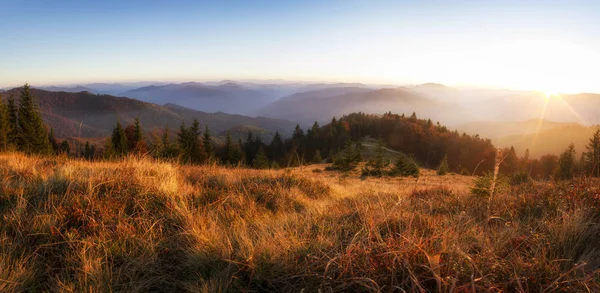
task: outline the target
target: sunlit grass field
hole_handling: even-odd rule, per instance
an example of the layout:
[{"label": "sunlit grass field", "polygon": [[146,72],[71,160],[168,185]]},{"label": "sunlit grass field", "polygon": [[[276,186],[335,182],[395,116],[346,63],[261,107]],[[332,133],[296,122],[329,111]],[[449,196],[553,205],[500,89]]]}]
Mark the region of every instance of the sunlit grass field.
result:
[{"label": "sunlit grass field", "polygon": [[488,198],[469,193],[474,177],[455,175],[438,176],[432,170],[422,170],[419,178],[361,178],[359,173],[324,172],[325,165],[266,171],[210,166],[193,167],[155,161],[145,158],[129,158],[116,162],[90,162],[65,158],[37,158],[14,153],[0,154],[0,292],[7,292],[260,292],[269,291],[292,292],[467,292],[475,291],[508,292],[596,292],[600,291],[600,182],[583,179],[567,182],[531,182],[508,188],[494,197],[488,219]]}]

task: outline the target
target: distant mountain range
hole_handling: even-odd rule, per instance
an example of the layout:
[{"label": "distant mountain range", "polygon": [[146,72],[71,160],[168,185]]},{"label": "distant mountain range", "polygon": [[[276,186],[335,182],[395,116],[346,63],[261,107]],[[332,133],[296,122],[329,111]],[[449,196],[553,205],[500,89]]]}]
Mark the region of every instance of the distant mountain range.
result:
[{"label": "distant mountain range", "polygon": [[[314,121],[327,122],[332,118],[355,112],[379,114],[387,112],[410,114],[415,111],[418,118],[428,118],[463,132],[489,138],[503,146],[513,144],[520,153],[533,144],[533,136],[539,131],[536,141],[544,141],[544,135],[548,136],[546,146],[551,144],[557,147],[535,147],[529,151],[533,154],[544,154],[547,150],[560,151],[567,145],[550,139],[552,135],[572,136],[573,142],[580,141],[579,134],[587,137],[590,125],[600,124],[600,95],[590,93],[547,96],[540,92],[477,88],[456,88],[434,83],[397,87],[351,83],[292,83],[281,81],[240,81],[225,80],[217,82],[189,83],[177,83],[151,82],[114,84],[104,83],[86,84],[70,87],[47,87],[35,90],[42,104],[45,117],[61,136],[79,135],[79,124],[83,120],[81,135],[85,136],[106,135],[118,117],[125,124],[130,123],[135,116],[141,115],[143,123],[150,127],[162,127],[166,124],[175,129],[182,120],[189,122],[195,117],[214,128],[214,134],[233,128],[236,135],[257,127],[266,134],[277,130],[288,131],[298,122],[304,127],[310,126]],[[559,129],[567,130],[571,133],[560,133]],[[259,116],[268,118],[253,118],[247,116]],[[15,91],[10,89],[4,96]]]},{"label": "distant mountain range", "polygon": [[274,91],[270,89],[252,89],[236,83],[228,83],[213,85],[192,82],[188,83],[176,84],[171,84],[159,86],[151,86],[139,88],[122,93],[123,96],[134,98],[144,101],[162,105],[168,103],[175,104],[189,108],[199,110],[206,112],[224,112],[236,114],[251,114],[257,109],[276,100],[278,97]]},{"label": "distant mountain range", "polygon": [[[57,137],[91,137],[108,136],[117,121],[125,125],[131,124],[135,118],[139,116],[143,127],[148,131],[158,128],[162,129],[167,125],[175,132],[183,120],[189,125],[195,118],[204,126],[208,125],[214,133],[220,133],[232,128],[238,128],[244,126],[250,126],[260,128],[269,133],[279,131],[288,135],[296,124],[286,120],[258,117],[254,118],[245,116],[222,113],[208,113],[194,110],[170,104],[163,106],[128,98],[94,94],[89,92],[82,92],[74,93],[61,91],[55,92],[36,89],[31,89],[31,93],[37,98],[45,122],[54,129]],[[2,94],[5,99],[10,95],[19,96],[21,88],[15,88]]]},{"label": "distant mountain range", "polygon": [[463,117],[467,114],[462,112],[456,105],[442,101],[432,99],[408,88],[396,88],[372,89],[357,87],[343,87],[341,88],[330,88],[294,94],[283,98],[265,107],[258,112],[259,115],[276,118],[286,118],[306,124],[316,121],[323,122],[328,121],[334,116],[338,117],[354,112],[361,112],[379,114],[387,112],[402,113],[409,115],[413,112],[417,113],[418,117],[441,121],[454,119],[455,116]]}]

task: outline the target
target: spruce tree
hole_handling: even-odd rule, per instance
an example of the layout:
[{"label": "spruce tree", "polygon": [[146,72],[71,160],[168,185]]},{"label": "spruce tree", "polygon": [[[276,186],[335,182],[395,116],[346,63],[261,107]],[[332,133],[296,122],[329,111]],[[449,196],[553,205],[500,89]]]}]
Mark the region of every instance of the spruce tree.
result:
[{"label": "spruce tree", "polygon": [[316,154],[316,150],[320,149],[321,141],[319,133],[320,132],[319,128],[319,124],[315,121],[310,129],[308,129],[305,142],[305,149],[306,157],[312,162],[314,162],[314,157]]},{"label": "spruce tree", "polygon": [[357,162],[357,163],[362,161],[363,159],[362,155],[362,151],[363,147],[361,141],[357,141],[357,142],[355,145],[355,147],[353,161]]},{"label": "spruce tree", "polygon": [[337,155],[333,162],[332,167],[334,169],[344,171],[350,171],[356,168],[357,165],[360,161],[360,154],[357,154],[358,147],[354,146],[351,141],[347,138],[344,149]]},{"label": "spruce tree", "polygon": [[378,176],[383,176],[385,172],[385,167],[386,169],[387,165],[384,161],[383,152],[384,154],[384,148],[383,143],[380,139],[377,144],[376,151],[376,155],[375,160],[370,163],[373,167],[373,173]]},{"label": "spruce tree", "polygon": [[205,154],[206,153],[207,158],[212,158],[214,155],[214,151],[212,143],[212,138],[208,126],[205,126],[205,130],[202,136],[202,140]]},{"label": "spruce tree", "polygon": [[256,169],[268,169],[269,167],[269,162],[267,157],[264,151],[263,147],[260,147],[257,152],[254,160],[252,166]]},{"label": "spruce tree", "polygon": [[18,124],[18,110],[13,94],[8,98],[6,107],[7,113],[8,122],[7,135],[7,143],[9,147],[17,149],[19,141]]},{"label": "spruce tree", "polygon": [[587,150],[586,155],[585,153],[586,159],[586,163],[588,172],[591,176],[596,177],[600,176],[600,129],[598,129],[590,139],[588,145],[586,146]]},{"label": "spruce tree", "polygon": [[58,154],[59,152],[59,145],[54,135],[54,131],[53,128],[50,128],[50,131],[48,135],[48,139],[53,153]]},{"label": "spruce tree", "polygon": [[190,149],[190,162],[194,164],[199,164],[204,162],[206,158],[205,154],[199,140],[200,134],[201,136],[200,126],[199,122],[194,118],[192,125],[188,130],[188,137]]},{"label": "spruce tree", "polygon": [[318,148],[315,152],[314,156],[313,157],[313,163],[317,164],[321,164],[323,160],[322,155],[321,157],[320,151]]},{"label": "spruce tree", "polygon": [[139,116],[135,118],[134,122],[133,141],[132,145],[133,147],[133,151],[137,153],[145,153],[147,150],[143,135],[143,129],[140,121]]},{"label": "spruce tree", "polygon": [[305,152],[305,135],[303,129],[297,124],[294,130],[292,137],[292,151],[294,154],[295,158],[298,162],[297,161],[298,165],[302,165],[304,163],[303,160]]},{"label": "spruce tree", "polygon": [[415,112],[413,112],[411,116],[410,115],[409,119],[414,122],[415,121],[417,120],[417,116]]},{"label": "spruce tree", "polygon": [[228,143],[229,147],[226,147],[225,151],[226,151],[227,162],[233,166],[239,165],[237,164],[241,163],[244,159],[244,157],[241,150],[241,140],[238,140],[238,143],[234,143],[231,139],[230,135],[228,134],[230,143]]},{"label": "spruce tree", "polygon": [[119,121],[117,121],[116,125],[113,131],[111,138],[111,143],[112,151],[115,156],[123,156],[127,154],[127,147],[128,145],[126,136],[123,128]]},{"label": "spruce tree", "polygon": [[9,127],[10,127],[8,114],[9,115],[7,106],[3,103],[2,97],[0,95],[0,151],[7,150],[9,146],[8,139],[9,133],[10,131]]},{"label": "spruce tree", "polygon": [[413,158],[402,153],[401,153],[398,158],[393,169],[390,171],[390,175],[397,176],[409,176],[418,177],[420,173],[419,167]]},{"label": "spruce tree", "polygon": [[447,155],[444,155],[443,159],[441,160],[437,170],[437,175],[438,175],[442,176],[447,174],[450,170],[449,169]]},{"label": "spruce tree", "polygon": [[233,158],[234,146],[232,140],[230,131],[227,131],[226,136],[226,138],[224,150],[223,163],[226,164],[233,164]]},{"label": "spruce tree", "polygon": [[503,152],[504,156],[504,159],[500,167],[500,172],[504,174],[512,174],[518,171],[519,171],[520,167],[519,160],[516,154],[516,152],[513,146],[511,146],[510,149],[506,150],[506,148]]},{"label": "spruce tree", "polygon": [[134,123],[134,136],[135,142],[139,143],[140,142],[143,140],[143,132],[140,121],[139,116],[135,118]]},{"label": "spruce tree", "polygon": [[560,155],[559,162],[559,167],[557,173],[557,178],[564,180],[569,180],[573,178],[575,166],[575,162],[576,158],[575,157],[576,153],[572,142],[565,151]]},{"label": "spruce tree", "polygon": [[173,154],[173,150],[169,137],[169,130],[168,125],[166,125],[161,139],[161,143],[163,148],[161,153],[160,156],[164,158],[170,158]]},{"label": "spruce tree", "polygon": [[245,155],[246,163],[248,166],[252,166],[253,164],[254,159],[256,155],[256,152],[254,148],[254,143],[255,141],[253,137],[253,133],[249,130],[246,137],[246,140],[243,145],[244,155]]},{"label": "spruce tree", "polygon": [[26,153],[43,154],[50,154],[51,148],[46,130],[34,96],[30,92],[30,88],[28,84],[25,84],[21,93],[19,105],[18,116],[19,148]]},{"label": "spruce tree", "polygon": [[117,156],[116,152],[115,152],[112,140],[112,136],[111,138],[106,139],[104,147],[103,157],[106,159],[111,159]]},{"label": "spruce tree", "polygon": [[89,141],[86,141],[84,152],[84,158],[88,160],[91,160],[93,157],[92,150]]},{"label": "spruce tree", "polygon": [[70,146],[67,140],[63,140],[60,145],[58,149],[58,153],[61,154],[69,155],[70,153]]},{"label": "spruce tree", "polygon": [[274,161],[279,161],[285,154],[285,148],[282,137],[281,137],[280,133],[276,131],[276,132],[269,146],[269,148],[271,155],[271,159]]},{"label": "spruce tree", "polygon": [[152,134],[152,140],[150,146],[150,151],[154,158],[162,158],[162,155],[164,151],[164,147],[162,143],[162,137],[156,134]]},{"label": "spruce tree", "polygon": [[179,131],[177,134],[178,150],[180,159],[185,162],[189,163],[190,159],[190,151],[189,138],[188,129],[184,121],[182,121]]},{"label": "spruce tree", "polygon": [[295,128],[293,133],[292,138],[295,143],[299,145],[301,144],[304,138],[304,132],[302,128],[301,128],[298,123]]}]

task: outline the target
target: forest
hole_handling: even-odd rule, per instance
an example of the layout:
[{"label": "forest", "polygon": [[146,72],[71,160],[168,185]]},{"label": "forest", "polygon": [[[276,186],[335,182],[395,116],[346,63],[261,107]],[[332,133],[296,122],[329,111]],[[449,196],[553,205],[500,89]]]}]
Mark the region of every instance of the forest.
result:
[{"label": "forest", "polygon": [[497,150],[491,140],[450,130],[445,126],[431,120],[418,118],[414,112],[409,116],[389,112],[382,115],[353,113],[332,119],[330,123],[321,126],[316,122],[306,132],[298,124],[289,138],[276,131],[271,141],[264,141],[260,135],[249,131],[244,139],[233,140],[228,131],[223,143],[217,143],[206,125],[203,130],[197,119],[189,126],[182,122],[177,132],[168,128],[150,131],[144,129],[138,117],[131,125],[124,126],[117,120],[110,137],[100,146],[81,141],[69,142],[65,140],[59,141],[53,136],[54,131],[44,124],[35,98],[27,84],[22,88],[18,102],[11,95],[5,104],[0,104],[0,150],[17,150],[27,154],[48,155],[63,155],[85,158],[89,160],[115,159],[131,154],[148,156],[165,160],[175,160],[184,164],[216,164],[262,169],[290,167],[327,162],[341,170],[354,169],[359,162],[366,161],[372,165],[376,161],[387,166],[393,162],[379,158],[362,158],[362,141],[367,138],[375,139],[379,146],[398,152],[398,163],[404,164],[408,161],[422,168],[437,169],[464,175],[481,175],[492,171],[497,160],[501,160],[500,173],[507,176],[526,177],[546,180],[552,178],[569,179],[579,175],[590,175],[596,177],[600,175],[600,131],[596,132],[579,156],[572,145],[559,155],[549,154],[536,158],[530,158],[527,150],[524,156],[518,157],[514,148]]}]

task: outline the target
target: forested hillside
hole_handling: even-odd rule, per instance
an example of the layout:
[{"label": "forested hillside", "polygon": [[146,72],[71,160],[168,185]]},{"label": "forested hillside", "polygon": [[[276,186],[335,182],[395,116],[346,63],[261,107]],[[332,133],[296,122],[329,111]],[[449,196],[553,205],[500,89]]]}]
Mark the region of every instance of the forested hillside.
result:
[{"label": "forested hillside", "polygon": [[[216,132],[222,132],[234,127],[246,125],[258,127],[271,132],[279,131],[284,132],[293,130],[294,123],[285,120],[266,118],[254,118],[245,116],[220,113],[208,113],[175,106],[161,106],[128,98],[94,94],[87,92],[54,92],[31,88],[30,91],[37,101],[44,120],[48,126],[54,129],[56,137],[64,138],[69,137],[93,137],[108,136],[117,120],[126,125],[133,123],[135,118],[139,117],[142,125],[148,131],[157,128],[162,129],[166,126],[177,129],[182,121],[191,124],[192,120],[197,119],[203,125],[207,125]],[[18,99],[23,88],[15,88],[2,94],[4,101],[13,96]]]}]

